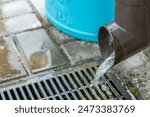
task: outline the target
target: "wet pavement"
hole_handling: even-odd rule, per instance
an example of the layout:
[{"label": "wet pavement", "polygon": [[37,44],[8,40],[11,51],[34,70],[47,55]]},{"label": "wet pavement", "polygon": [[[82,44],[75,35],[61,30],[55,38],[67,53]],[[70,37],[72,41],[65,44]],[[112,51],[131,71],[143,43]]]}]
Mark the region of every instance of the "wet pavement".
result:
[{"label": "wet pavement", "polygon": [[26,14],[33,12],[33,10],[32,9],[26,1],[21,1],[23,0],[19,1],[13,1],[8,3],[0,4],[0,9],[1,13],[0,18],[6,19],[9,18],[18,16]]},{"label": "wet pavement", "polygon": [[[12,79],[17,79],[21,78],[25,76],[31,76],[35,74],[42,73],[46,71],[52,71],[56,68],[60,69],[66,66],[69,66],[86,63],[90,61],[95,61],[100,60],[100,56],[98,44],[81,41],[65,34],[55,28],[47,19],[44,11],[44,7],[45,1],[43,0],[0,0],[0,82],[5,81]],[[114,68],[115,71],[121,79],[123,83],[132,82],[134,86],[133,88],[138,90],[142,99],[150,99],[150,48],[147,49],[140,53],[117,65]]]},{"label": "wet pavement", "polygon": [[[77,45],[80,41],[72,37],[65,34],[58,30],[48,22],[47,18],[45,14],[44,7],[45,1],[43,0],[0,0],[0,32],[1,42],[2,46],[0,46],[0,52],[1,56],[0,61],[1,66],[0,69],[0,77],[2,81],[6,81],[9,79],[17,78],[20,76],[21,79],[24,75],[29,76],[47,71],[50,71],[56,68],[59,68],[71,65],[71,63],[86,63],[87,60],[86,57],[91,58],[89,59],[99,58],[96,52],[98,52],[98,48],[97,44],[91,44],[86,42],[82,42],[84,44],[79,46],[82,50],[79,57],[75,60],[71,59],[67,56],[71,51],[66,52],[65,50],[69,50],[72,44]],[[71,55],[72,57],[77,58],[78,54],[77,52],[79,49],[72,54]],[[94,55],[88,57],[89,52],[87,51],[89,48],[90,52],[96,51]],[[12,48],[8,50],[4,48],[4,44],[5,45]],[[9,42],[5,44],[2,39]],[[71,50],[76,49],[74,45]],[[4,39],[7,37],[9,39]]]},{"label": "wet pavement", "polygon": [[76,42],[72,42],[62,45],[61,48],[62,48],[64,52],[67,56],[69,59],[71,63],[72,64],[76,64],[80,61],[81,62],[83,61],[92,59],[97,58],[100,56],[99,49],[98,45],[90,43],[88,43],[84,41],[74,41]]},{"label": "wet pavement", "polygon": [[13,46],[12,42],[11,42],[10,38],[0,38],[0,81],[5,81],[3,80],[14,78],[25,75],[26,74],[24,69],[21,63],[20,58],[19,58],[15,49]]},{"label": "wet pavement", "polygon": [[44,29],[39,29],[37,30],[31,31],[19,34],[17,34],[17,41],[20,43],[18,43],[22,48],[23,52],[26,56],[27,60],[28,65],[29,64],[32,71],[33,72],[37,72],[59,66],[64,65],[66,63],[65,59],[62,55],[58,50],[56,46],[53,43]]}]

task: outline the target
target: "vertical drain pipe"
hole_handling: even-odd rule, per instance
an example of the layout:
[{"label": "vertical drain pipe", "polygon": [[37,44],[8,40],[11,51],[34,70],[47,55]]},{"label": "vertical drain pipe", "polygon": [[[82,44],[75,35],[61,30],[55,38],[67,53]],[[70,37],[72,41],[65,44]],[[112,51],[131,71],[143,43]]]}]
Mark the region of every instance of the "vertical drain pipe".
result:
[{"label": "vertical drain pipe", "polygon": [[100,49],[103,59],[106,59],[114,50],[115,52],[115,56],[116,56],[115,60],[115,64],[116,64],[122,61],[136,53],[140,51],[149,45],[150,41],[150,0],[115,0],[115,21],[105,25],[106,26],[101,27],[99,31],[99,43]]}]

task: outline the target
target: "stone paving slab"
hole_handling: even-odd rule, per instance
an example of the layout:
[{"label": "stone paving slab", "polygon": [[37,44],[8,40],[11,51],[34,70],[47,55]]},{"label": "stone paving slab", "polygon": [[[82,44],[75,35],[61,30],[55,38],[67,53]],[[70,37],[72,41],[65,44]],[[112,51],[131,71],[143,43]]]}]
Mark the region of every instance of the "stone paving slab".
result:
[{"label": "stone paving slab", "polygon": [[150,91],[149,93],[150,89],[150,59],[146,56],[144,52],[140,52],[140,53],[133,56],[134,57],[129,58],[121,63],[120,63],[114,67],[115,70],[118,75],[121,79],[125,81],[129,81],[133,83],[136,88],[138,89],[141,94],[141,97],[144,99],[150,99]]},{"label": "stone paving slab", "polygon": [[8,38],[0,38],[0,81],[3,81],[14,78],[26,75],[26,73],[21,63],[20,59],[17,54],[16,50],[12,44],[11,40],[9,39],[11,38],[6,37]]},{"label": "stone paving slab", "polygon": [[76,42],[71,42],[61,46],[61,47],[63,50],[65,54],[66,54],[70,61],[73,65],[82,61],[91,59],[95,59],[100,57],[100,53],[99,49],[98,44],[85,42],[86,41],[74,41]]},{"label": "stone paving slab", "polygon": [[134,69],[130,74],[131,74],[131,77],[128,77],[132,79],[132,83],[137,87],[140,93],[142,98],[148,100],[150,100],[150,61],[147,62],[147,63],[139,68]]},{"label": "stone paving slab", "polygon": [[22,15],[33,12],[31,8],[27,2],[25,1],[11,1],[13,2],[3,3],[5,4],[0,4],[0,18],[8,18],[16,16]]},{"label": "stone paving slab", "polygon": [[149,58],[150,60],[150,47],[149,47],[145,49],[144,52]]},{"label": "stone paving slab", "polygon": [[25,14],[27,15],[23,15],[16,17],[15,17],[8,19],[4,20],[0,20],[0,27],[1,25],[0,30],[0,36],[12,33],[20,32],[33,29],[41,27],[42,25],[35,15],[33,14]]},{"label": "stone paving slab", "polygon": [[68,42],[73,41],[75,41],[75,38],[65,34],[64,33],[60,31],[56,28],[53,26],[52,25],[49,29],[49,32],[52,39],[55,40],[56,43],[60,45],[65,44]]},{"label": "stone paving slab", "polygon": [[31,68],[33,73],[48,69],[60,66],[65,64],[66,62],[65,58],[62,55],[58,50],[51,40],[50,39],[44,29],[38,29],[40,30],[36,30],[28,32],[27,32],[20,34],[17,35],[17,38],[27,58],[29,64]]}]

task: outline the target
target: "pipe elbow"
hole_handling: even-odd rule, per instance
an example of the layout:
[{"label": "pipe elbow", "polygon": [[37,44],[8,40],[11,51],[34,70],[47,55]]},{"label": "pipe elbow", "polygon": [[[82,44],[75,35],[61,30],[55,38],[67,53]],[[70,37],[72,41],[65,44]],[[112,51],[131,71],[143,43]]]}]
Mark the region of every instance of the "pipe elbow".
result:
[{"label": "pipe elbow", "polygon": [[101,54],[103,59],[105,59],[113,52],[115,52],[115,64],[116,64],[139,52],[143,49],[150,45],[150,22],[149,24],[150,19],[150,0],[145,1],[133,0],[115,0],[115,18],[114,22],[107,24],[99,29],[99,43]]},{"label": "pipe elbow", "polygon": [[108,57],[113,51],[115,54],[115,64],[117,64],[122,61],[135,54],[148,46],[150,41],[147,37],[145,37],[143,36],[147,34],[145,33],[139,33],[142,31],[138,32],[135,31],[133,32],[132,33],[127,31],[116,23],[114,22],[111,23],[106,25],[100,28],[99,33],[99,45],[101,54],[103,59],[109,58]]},{"label": "pipe elbow", "polygon": [[128,32],[118,25],[117,23],[113,22],[111,23],[110,23],[100,28],[99,33],[99,37],[98,35],[99,41],[99,45],[101,54],[103,59],[105,59],[113,52],[115,52],[115,64],[116,64],[124,60],[126,57],[127,52],[125,52],[126,50],[127,45],[126,44],[128,43],[129,39],[130,36],[129,36]]}]

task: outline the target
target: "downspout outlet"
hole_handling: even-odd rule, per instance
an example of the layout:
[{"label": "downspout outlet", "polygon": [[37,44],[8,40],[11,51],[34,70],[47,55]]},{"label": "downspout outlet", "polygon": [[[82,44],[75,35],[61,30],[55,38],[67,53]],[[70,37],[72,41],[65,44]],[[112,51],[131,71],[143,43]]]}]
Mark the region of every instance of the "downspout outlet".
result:
[{"label": "downspout outlet", "polygon": [[105,59],[114,51],[115,53],[115,64],[116,64],[124,60],[140,51],[148,46],[150,42],[150,0],[145,1],[141,0],[116,0],[115,7],[115,21],[105,25],[106,26],[101,27],[99,31],[99,44],[102,57]]}]

